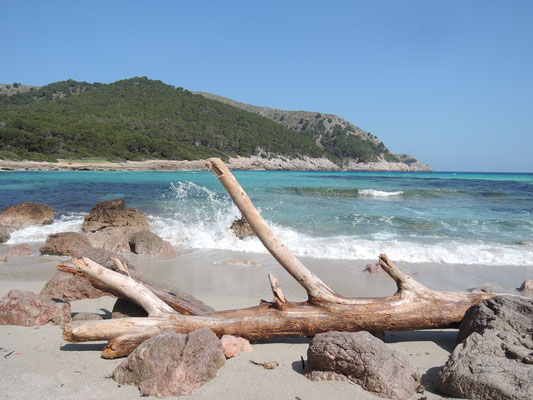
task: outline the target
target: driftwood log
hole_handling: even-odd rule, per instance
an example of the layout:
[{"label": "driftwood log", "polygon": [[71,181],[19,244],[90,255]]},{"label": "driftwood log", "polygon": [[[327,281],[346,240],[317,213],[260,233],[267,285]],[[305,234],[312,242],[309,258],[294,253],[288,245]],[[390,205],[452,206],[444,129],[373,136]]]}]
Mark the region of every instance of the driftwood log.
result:
[{"label": "driftwood log", "polygon": [[253,340],[287,336],[310,336],[329,331],[375,331],[390,330],[397,331],[421,329],[457,327],[469,307],[494,295],[483,293],[465,293],[432,291],[413,279],[402,271],[384,254],[379,256],[379,264],[397,284],[397,292],[391,296],[383,298],[346,298],[336,293],[303,265],[280,241],[270,229],[235,178],[220,159],[208,159],[206,164],[215,174],[227,191],[260,240],[281,265],[298,281],[308,294],[308,301],[296,303],[287,301],[275,276],[268,274],[275,300],[254,307],[229,311],[207,312],[188,305],[186,300],[182,300],[178,307],[168,305],[165,298],[144,283],[129,276],[126,270],[117,265],[118,272],[111,271],[87,258],[73,259],[71,265],[59,265],[58,269],[87,276],[93,285],[136,303],[147,311],[148,318],[128,318],[97,321],[77,321],[64,326],[63,339],[72,342],[108,340],[108,344],[101,355],[105,358],[113,358],[127,355],[145,340],[162,331],[170,329],[180,333],[188,333],[197,329],[207,327],[220,336],[230,334]]}]

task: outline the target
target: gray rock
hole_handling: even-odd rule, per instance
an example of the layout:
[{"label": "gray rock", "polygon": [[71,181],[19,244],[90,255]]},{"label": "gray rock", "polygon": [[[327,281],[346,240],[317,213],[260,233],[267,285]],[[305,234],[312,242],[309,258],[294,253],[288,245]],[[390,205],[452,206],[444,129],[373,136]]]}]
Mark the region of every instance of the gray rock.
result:
[{"label": "gray rock", "polygon": [[148,230],[141,230],[143,231],[136,232],[131,235],[128,241],[130,250],[135,254],[152,255],[162,257],[166,257],[175,256],[176,254],[170,243],[164,240],[155,234]]},{"label": "gray rock", "polygon": [[54,212],[52,208],[46,204],[34,203],[20,203],[20,204],[6,208],[0,214],[0,225],[6,227],[11,231],[22,229],[28,226],[33,225],[41,226],[52,223],[54,218]]},{"label": "gray rock", "polygon": [[147,317],[147,312],[141,307],[133,303],[126,299],[118,298],[114,305],[112,312],[112,318],[117,318],[138,317]]},{"label": "gray rock", "polygon": [[474,399],[503,399],[524,400],[533,398],[533,301],[522,297],[514,296],[498,296],[479,303],[468,310],[460,326],[458,337],[459,343],[435,380],[435,390],[450,396]]},{"label": "gray rock", "polygon": [[74,321],[79,321],[98,320],[103,320],[104,316],[100,314],[95,313],[83,312],[79,312],[75,313],[72,313],[72,316],[71,320]]},{"label": "gray rock", "polygon": [[10,290],[7,295],[0,299],[0,325],[40,326],[50,322],[59,325],[70,322],[71,312],[70,305],[62,301],[45,296],[37,295],[33,292],[16,290]]},{"label": "gray rock", "polygon": [[407,399],[415,392],[421,389],[419,372],[398,352],[390,350],[384,343],[367,332],[328,332],[314,337],[309,346],[305,374],[310,379],[315,381],[328,380],[335,380],[350,381],[358,384],[366,390],[372,392],[381,397],[396,399]]},{"label": "gray rock", "polygon": [[60,298],[68,302],[83,299],[95,299],[106,295],[110,297],[110,294],[95,288],[92,285],[86,277],[79,276],[64,272],[58,270],[46,283],[40,293],[42,295],[50,297]]},{"label": "gray rock", "polygon": [[362,271],[365,273],[385,273],[385,272],[381,266],[380,267],[379,262],[375,262],[377,263],[366,265],[364,270]]},{"label": "gray rock", "polygon": [[168,397],[172,396],[189,395],[202,385],[215,377],[218,369],[224,365],[225,358],[220,341],[211,330],[205,328],[192,332],[188,335],[175,333],[174,331],[165,331],[145,341],[131,353],[129,357],[118,366],[113,373],[113,379],[120,384],[129,384],[138,386],[141,396]]},{"label": "gray rock", "polygon": [[87,237],[83,234],[75,232],[64,232],[60,233],[52,234],[47,237],[45,245],[40,248],[41,254],[70,256],[82,256],[87,248],[91,247],[91,243]]},{"label": "gray rock", "polygon": [[519,296],[498,296],[486,300],[475,305],[469,308],[465,314],[460,326],[457,338],[458,342],[463,341],[467,337],[474,332],[482,334],[487,330],[494,330],[500,332],[509,332],[520,336],[529,334],[533,336],[533,301]]},{"label": "gray rock", "polygon": [[230,229],[232,229],[237,237],[242,240],[243,239],[250,236],[254,236],[255,234],[248,222],[244,217],[234,221],[231,226]]},{"label": "gray rock", "polygon": [[522,294],[529,297],[533,295],[533,280],[524,280],[519,289]]},{"label": "gray rock", "polygon": [[84,250],[83,256],[88,258],[103,266],[117,272],[117,268],[111,258],[116,258],[120,260],[127,268],[130,273],[132,273],[135,271],[135,267],[129,263],[127,259],[121,255],[99,248],[89,247]]},{"label": "gray rock", "polygon": [[10,230],[9,228],[4,226],[0,226],[0,243],[4,243],[8,241],[10,238]]}]

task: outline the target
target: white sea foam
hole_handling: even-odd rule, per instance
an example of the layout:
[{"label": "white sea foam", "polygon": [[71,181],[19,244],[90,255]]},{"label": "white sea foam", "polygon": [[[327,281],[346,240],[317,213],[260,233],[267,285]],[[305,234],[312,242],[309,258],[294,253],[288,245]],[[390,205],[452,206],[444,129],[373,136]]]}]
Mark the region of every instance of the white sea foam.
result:
[{"label": "white sea foam", "polygon": [[71,214],[69,215],[63,215],[59,218],[54,220],[52,224],[41,226],[29,226],[23,229],[11,233],[11,239],[5,244],[15,244],[37,242],[44,242],[49,234],[71,231],[78,232],[80,231],[84,219],[82,215],[78,214]]},{"label": "white sea foam", "polygon": [[358,192],[360,196],[369,197],[385,197],[396,196],[400,195],[404,193],[403,191],[391,191],[391,192],[372,189],[360,189],[359,192]]}]

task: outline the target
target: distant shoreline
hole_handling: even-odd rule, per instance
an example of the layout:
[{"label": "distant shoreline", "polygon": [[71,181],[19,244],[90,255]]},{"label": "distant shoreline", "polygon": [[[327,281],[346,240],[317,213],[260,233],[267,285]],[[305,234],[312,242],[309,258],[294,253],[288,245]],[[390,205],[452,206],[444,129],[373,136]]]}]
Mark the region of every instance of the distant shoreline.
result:
[{"label": "distant shoreline", "polygon": [[[204,160],[181,161],[167,160],[127,161],[122,162],[69,160],[58,160],[58,162],[30,161],[18,161],[0,160],[0,171],[37,171],[41,170],[48,171],[197,171],[206,169]],[[279,170],[302,171],[403,171],[408,172],[413,171],[433,171],[429,166],[419,162],[410,165],[403,163],[396,163],[383,161],[368,163],[361,163],[349,162],[345,168],[340,168],[328,159],[304,157],[300,159],[291,159],[282,157],[276,158],[263,158],[258,156],[230,158],[226,163],[229,168],[235,170]]]}]

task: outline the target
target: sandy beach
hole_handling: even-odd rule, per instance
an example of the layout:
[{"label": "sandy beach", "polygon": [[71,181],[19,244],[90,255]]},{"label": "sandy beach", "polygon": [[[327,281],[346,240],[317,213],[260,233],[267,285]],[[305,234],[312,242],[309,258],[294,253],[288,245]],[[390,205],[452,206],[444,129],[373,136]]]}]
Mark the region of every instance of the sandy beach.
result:
[{"label": "sandy beach", "polygon": [[[48,325],[37,328],[10,326],[0,326],[0,391],[5,399],[37,398],[50,399],[68,399],[135,398],[139,396],[138,390],[131,386],[118,386],[109,376],[121,360],[104,360],[99,357],[104,343],[89,343],[71,344],[62,340],[60,326]],[[269,272],[277,274],[286,296],[292,301],[303,300],[305,293],[291,277],[267,254],[242,253],[216,250],[189,250],[174,258],[161,259],[139,256],[129,256],[132,263],[138,267],[147,278],[168,282],[190,293],[216,309],[229,309],[256,305],[261,298],[271,299],[267,276]],[[378,399],[356,385],[343,382],[311,382],[302,375],[301,356],[305,359],[309,338],[290,338],[253,343],[253,351],[228,360],[216,377],[194,393],[190,399],[299,399],[304,400],[329,398],[342,399]],[[530,275],[530,268],[511,266],[505,267],[417,264],[401,264],[402,268],[432,289],[445,290],[462,290],[487,283],[497,283],[504,292],[517,294],[515,288]],[[420,370],[426,393],[413,395],[413,400],[425,396],[429,399],[443,398],[431,391],[433,378],[455,346],[456,330],[430,330],[409,332],[387,332],[385,339],[387,346],[403,354]],[[342,261],[311,259],[303,259],[304,263],[337,291],[348,296],[385,296],[395,291],[393,282],[384,274],[364,274],[362,270],[368,261]],[[56,264],[68,258],[64,257],[34,255],[30,256],[11,257],[7,263],[0,264],[0,297],[13,288],[39,292],[47,279],[54,273]],[[112,310],[115,299],[109,296],[98,299],[71,302],[73,312],[85,311],[106,314]],[[273,370],[266,370],[250,363],[250,359],[257,362],[277,361],[280,365]],[[256,262],[259,266],[240,264],[235,260]],[[0,244],[0,252],[8,246]]]}]

